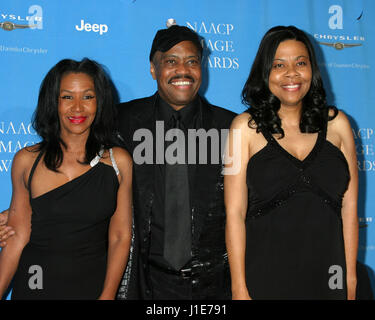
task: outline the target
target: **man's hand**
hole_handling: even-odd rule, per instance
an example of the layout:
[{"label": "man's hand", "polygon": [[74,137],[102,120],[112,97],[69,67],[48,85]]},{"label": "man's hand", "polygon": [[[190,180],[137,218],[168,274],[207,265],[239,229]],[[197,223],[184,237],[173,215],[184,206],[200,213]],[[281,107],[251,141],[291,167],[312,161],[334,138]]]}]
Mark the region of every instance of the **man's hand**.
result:
[{"label": "man's hand", "polygon": [[10,210],[6,210],[0,213],[0,247],[5,247],[6,245],[6,240],[13,235],[14,235],[15,232],[14,231],[11,227],[7,226],[9,211]]}]

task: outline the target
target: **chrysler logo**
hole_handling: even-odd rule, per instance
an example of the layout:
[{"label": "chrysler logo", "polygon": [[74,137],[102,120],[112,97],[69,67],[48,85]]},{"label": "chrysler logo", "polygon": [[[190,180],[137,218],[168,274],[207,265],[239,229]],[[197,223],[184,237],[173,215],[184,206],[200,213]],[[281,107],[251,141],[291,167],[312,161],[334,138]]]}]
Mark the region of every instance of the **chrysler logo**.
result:
[{"label": "chrysler logo", "polygon": [[318,42],[319,44],[324,45],[330,46],[336,49],[337,50],[343,50],[345,48],[349,48],[363,45],[361,44],[345,44],[340,42],[332,43],[322,42]]},{"label": "chrysler logo", "polygon": [[11,31],[15,29],[36,28],[36,25],[23,24],[16,24],[12,22],[7,21],[5,22],[0,23],[0,28],[6,31]]}]

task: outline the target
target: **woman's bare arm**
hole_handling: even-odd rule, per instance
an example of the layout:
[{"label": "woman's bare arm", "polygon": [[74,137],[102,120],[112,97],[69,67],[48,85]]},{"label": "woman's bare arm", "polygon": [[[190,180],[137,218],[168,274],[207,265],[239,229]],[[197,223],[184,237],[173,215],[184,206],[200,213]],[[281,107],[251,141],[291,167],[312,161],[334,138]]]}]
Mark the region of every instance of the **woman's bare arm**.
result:
[{"label": "woman's bare arm", "polygon": [[8,225],[14,229],[15,234],[7,240],[7,245],[0,251],[0,295],[3,296],[11,281],[17,269],[20,256],[25,245],[28,243],[31,230],[31,208],[29,200],[29,195],[26,184],[26,175],[29,171],[30,163],[32,163],[33,158],[31,153],[25,149],[21,149],[14,157],[12,167],[12,198],[9,213]]},{"label": "woman's bare arm", "polygon": [[114,215],[112,216],[109,228],[109,240],[106,276],[102,293],[98,299],[109,300],[114,299],[124,272],[127,262],[130,249],[132,228],[132,160],[128,152],[120,148],[114,148],[114,155],[120,174],[120,184],[117,196],[117,206]]},{"label": "woman's bare arm", "polygon": [[[226,211],[226,245],[227,249],[231,275],[232,295],[232,300],[245,300],[250,298],[245,279],[245,252],[246,234],[245,223],[248,201],[248,191],[246,183],[246,171],[249,158],[249,144],[247,132],[250,131],[248,124],[249,114],[241,114],[233,120],[227,142],[227,151],[225,168],[224,173],[224,195]],[[228,163],[230,158],[233,164]]]}]

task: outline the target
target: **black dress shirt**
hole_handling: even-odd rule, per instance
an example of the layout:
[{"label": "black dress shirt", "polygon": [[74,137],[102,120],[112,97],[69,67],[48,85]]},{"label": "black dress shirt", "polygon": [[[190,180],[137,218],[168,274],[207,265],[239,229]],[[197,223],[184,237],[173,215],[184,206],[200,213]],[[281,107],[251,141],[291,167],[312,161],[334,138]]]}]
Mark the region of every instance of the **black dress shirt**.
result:
[{"label": "black dress shirt", "polygon": [[[168,264],[163,257],[164,241],[164,221],[165,175],[165,164],[155,164],[155,188],[151,222],[151,234],[150,253],[149,258],[150,262],[158,265],[161,267],[169,268]],[[200,110],[200,104],[199,99],[197,96],[192,102],[181,109],[177,111],[180,115],[182,123],[186,129],[184,133],[187,140],[187,129],[199,129],[201,121]],[[158,96],[156,104],[156,121],[164,121],[164,138],[166,133],[170,128],[170,121],[175,110],[159,96]],[[194,170],[194,165],[188,165],[189,177],[192,177],[192,170]],[[187,161],[187,142],[185,140],[186,159]],[[191,181],[189,181],[189,188],[191,191]],[[166,144],[164,140],[164,152],[166,148]]]}]

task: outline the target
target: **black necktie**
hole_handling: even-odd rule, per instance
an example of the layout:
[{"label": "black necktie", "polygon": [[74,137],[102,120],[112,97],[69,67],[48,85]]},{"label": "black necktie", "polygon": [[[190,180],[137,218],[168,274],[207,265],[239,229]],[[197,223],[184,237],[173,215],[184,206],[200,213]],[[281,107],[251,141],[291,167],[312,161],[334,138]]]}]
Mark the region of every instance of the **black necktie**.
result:
[{"label": "black necktie", "polygon": [[[183,164],[168,164],[167,160],[165,163],[165,221],[164,244],[164,259],[176,270],[180,270],[191,258],[191,216],[189,190],[188,169],[186,162]],[[177,128],[183,130],[183,127],[179,117],[179,113],[173,113],[173,128]],[[180,141],[185,144],[185,138],[178,141]],[[186,154],[184,160],[187,159]]]}]

